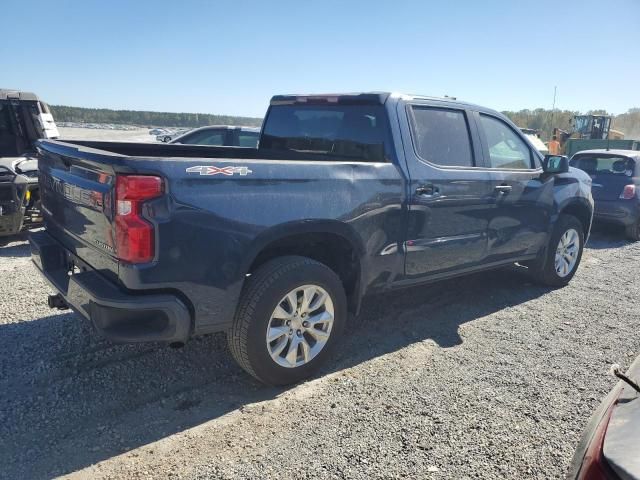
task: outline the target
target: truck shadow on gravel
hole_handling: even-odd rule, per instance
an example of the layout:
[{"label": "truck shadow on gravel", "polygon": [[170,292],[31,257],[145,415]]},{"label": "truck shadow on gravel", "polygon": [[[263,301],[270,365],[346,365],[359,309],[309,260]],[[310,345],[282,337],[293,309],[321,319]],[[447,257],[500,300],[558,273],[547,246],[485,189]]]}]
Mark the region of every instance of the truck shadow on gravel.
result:
[{"label": "truck shadow on gravel", "polygon": [[31,252],[30,247],[28,243],[12,243],[3,246],[0,242],[0,258],[19,257],[26,257],[30,256]]},{"label": "truck shadow on gravel", "polygon": [[[87,323],[69,312],[33,320],[0,325],[0,458],[2,478],[48,478],[73,472],[123,453],[135,461],[133,449],[144,447],[146,454],[155,455],[153,442],[240,409],[241,414],[252,414],[252,403],[274,398],[287,389],[265,387],[254,381],[235,364],[227,352],[224,335],[207,336],[192,341],[178,351],[159,344],[115,345],[97,339]],[[458,331],[460,326],[509,306],[523,303],[547,293],[548,289],[532,285],[519,268],[515,267],[388,294],[369,300],[360,316],[351,322],[333,360],[320,372],[319,376],[351,367],[418,342],[432,340],[443,349],[463,343]]]},{"label": "truck shadow on gravel", "polygon": [[587,248],[595,249],[596,250],[603,249],[620,248],[630,244],[631,242],[626,237],[624,228],[615,226],[594,225],[589,239],[587,243]]}]

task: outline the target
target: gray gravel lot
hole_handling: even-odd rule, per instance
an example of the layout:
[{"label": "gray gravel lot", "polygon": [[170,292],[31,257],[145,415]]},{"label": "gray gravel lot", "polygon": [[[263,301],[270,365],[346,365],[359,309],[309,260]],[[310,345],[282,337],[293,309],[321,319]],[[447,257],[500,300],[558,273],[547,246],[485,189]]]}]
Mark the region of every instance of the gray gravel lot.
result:
[{"label": "gray gravel lot", "polygon": [[369,301],[362,315],[350,325],[336,357],[315,380],[287,389],[266,388],[253,381],[229,358],[222,335],[199,338],[178,351],[159,344],[112,345],[96,337],[88,324],[71,313],[49,310],[44,303],[50,290],[31,264],[24,240],[0,248],[0,479],[36,479],[67,475],[73,478],[282,478],[562,478],[589,415],[615,381],[605,373],[612,362],[628,365],[639,352],[640,289],[638,279],[639,244],[626,243],[616,232],[597,232],[592,238],[577,275],[568,287],[555,291],[532,285],[518,267],[386,295]]}]

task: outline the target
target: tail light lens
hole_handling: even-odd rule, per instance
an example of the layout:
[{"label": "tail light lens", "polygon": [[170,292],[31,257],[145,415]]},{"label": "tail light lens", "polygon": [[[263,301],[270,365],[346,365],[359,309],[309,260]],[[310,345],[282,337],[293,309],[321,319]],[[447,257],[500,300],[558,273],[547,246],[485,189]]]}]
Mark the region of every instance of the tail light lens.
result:
[{"label": "tail light lens", "polygon": [[163,194],[163,183],[161,178],[156,176],[124,175],[117,175],[116,180],[116,215],[115,219],[117,256],[120,260],[130,263],[145,263],[153,260],[155,252],[155,231],[153,225],[142,217],[142,206],[146,202]]},{"label": "tail light lens", "polygon": [[629,185],[626,185],[623,190],[619,198],[622,199],[631,199],[635,198],[638,193],[640,193],[640,190],[633,184]]}]

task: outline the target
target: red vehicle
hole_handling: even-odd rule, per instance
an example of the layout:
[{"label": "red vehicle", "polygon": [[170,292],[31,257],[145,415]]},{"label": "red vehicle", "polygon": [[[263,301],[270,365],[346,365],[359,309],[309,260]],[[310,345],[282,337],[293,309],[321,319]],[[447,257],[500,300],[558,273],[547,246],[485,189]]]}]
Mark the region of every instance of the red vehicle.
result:
[{"label": "red vehicle", "polygon": [[590,419],[575,453],[567,478],[573,480],[632,480],[640,479],[640,388],[634,379],[640,378],[640,357],[638,357],[626,373],[622,374],[616,366],[611,368],[620,380]]}]

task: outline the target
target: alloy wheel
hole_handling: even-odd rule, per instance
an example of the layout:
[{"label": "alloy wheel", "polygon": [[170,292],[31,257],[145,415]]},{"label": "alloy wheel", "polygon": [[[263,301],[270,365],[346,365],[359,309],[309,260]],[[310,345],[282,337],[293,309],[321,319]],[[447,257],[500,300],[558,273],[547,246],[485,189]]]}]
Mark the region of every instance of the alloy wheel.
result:
[{"label": "alloy wheel", "polygon": [[559,241],[556,251],[555,258],[555,270],[558,276],[563,278],[569,275],[573,270],[577,262],[580,249],[580,238],[578,232],[574,229],[568,229],[562,236]]},{"label": "alloy wheel", "polygon": [[291,368],[299,367],[308,363],[314,359],[325,346],[330,336],[334,321],[334,307],[332,299],[326,290],[316,285],[303,285],[292,290],[283,297],[274,309],[267,327],[266,340],[268,351],[272,359],[282,367]]}]

